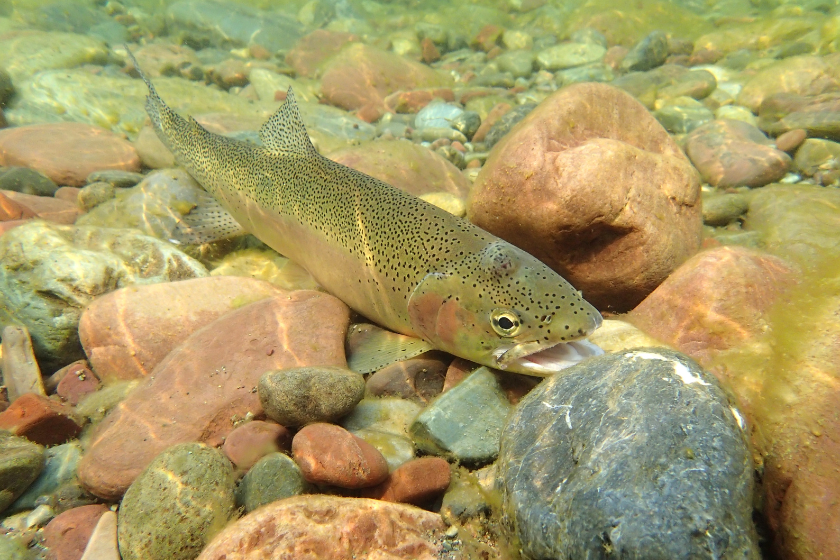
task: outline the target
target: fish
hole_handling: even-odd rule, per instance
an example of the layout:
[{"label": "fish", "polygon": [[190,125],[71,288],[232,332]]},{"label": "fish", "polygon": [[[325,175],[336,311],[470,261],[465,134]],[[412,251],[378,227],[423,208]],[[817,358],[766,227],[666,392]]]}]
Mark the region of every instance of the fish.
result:
[{"label": "fish", "polygon": [[148,89],[145,107],[157,135],[173,154],[176,161],[196,179],[219,206],[197,217],[201,231],[248,232],[307,270],[320,285],[370,321],[395,332],[424,341],[431,347],[494,369],[545,377],[603,351],[585,339],[603,322],[600,313],[562,276],[528,253],[473,224],[375,178],[328,159],[316,151],[303,124],[292,87],[283,103],[258,131],[262,146],[211,133],[190,117],[184,119],[162,100],[129,51],[129,56]]}]

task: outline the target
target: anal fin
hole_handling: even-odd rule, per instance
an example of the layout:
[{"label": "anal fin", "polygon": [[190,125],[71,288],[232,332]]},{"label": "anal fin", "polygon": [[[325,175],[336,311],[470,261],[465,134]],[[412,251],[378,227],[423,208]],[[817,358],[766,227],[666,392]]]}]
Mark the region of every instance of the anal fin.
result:
[{"label": "anal fin", "polygon": [[195,206],[179,219],[175,229],[172,233],[172,241],[179,244],[196,245],[213,242],[240,236],[248,233],[225,208],[208,193],[200,194]]}]

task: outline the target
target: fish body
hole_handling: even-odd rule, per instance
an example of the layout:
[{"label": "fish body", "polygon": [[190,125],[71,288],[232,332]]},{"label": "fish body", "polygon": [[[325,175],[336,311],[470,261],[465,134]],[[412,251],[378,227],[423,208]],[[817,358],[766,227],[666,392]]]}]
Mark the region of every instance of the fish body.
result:
[{"label": "fish body", "polygon": [[328,291],[371,320],[394,331],[423,339],[434,347],[487,366],[532,375],[547,375],[601,350],[582,339],[601,324],[601,316],[568,282],[533,256],[466,221],[379,180],[319,155],[309,140],[291,89],[283,105],[260,129],[261,147],[213,134],[191,119],[180,117],[161,100],[151,83],[141,74],[149,88],[146,107],[158,135],[179,162],[244,229],[303,267]]}]

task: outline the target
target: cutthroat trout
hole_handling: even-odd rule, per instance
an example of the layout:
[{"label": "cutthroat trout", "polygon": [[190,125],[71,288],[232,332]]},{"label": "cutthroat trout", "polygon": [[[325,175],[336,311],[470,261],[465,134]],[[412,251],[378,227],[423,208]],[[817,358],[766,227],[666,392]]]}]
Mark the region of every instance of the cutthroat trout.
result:
[{"label": "cutthroat trout", "polygon": [[372,321],[397,332],[425,340],[435,348],[490,367],[543,377],[601,351],[583,338],[600,325],[603,318],[567,281],[533,256],[466,221],[383,182],[319,155],[308,137],[291,88],[283,104],[258,131],[263,147],[212,134],[192,119],[182,118],[167,106],[131,56],[149,90],[145,106],[158,136],[187,170],[233,218],[217,213],[216,229],[236,229],[238,224],[224,222],[233,219],[245,230],[306,269],[330,293]]}]

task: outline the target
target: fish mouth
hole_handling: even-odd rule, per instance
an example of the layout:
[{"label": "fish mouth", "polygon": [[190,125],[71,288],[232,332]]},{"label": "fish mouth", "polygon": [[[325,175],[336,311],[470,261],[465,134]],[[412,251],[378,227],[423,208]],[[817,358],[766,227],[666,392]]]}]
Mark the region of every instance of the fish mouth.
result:
[{"label": "fish mouth", "polygon": [[605,354],[601,348],[585,339],[566,342],[560,342],[546,347],[544,342],[538,341],[525,342],[505,348],[501,348],[492,353],[497,368],[514,372],[540,376],[547,376],[576,364],[589,357]]}]

